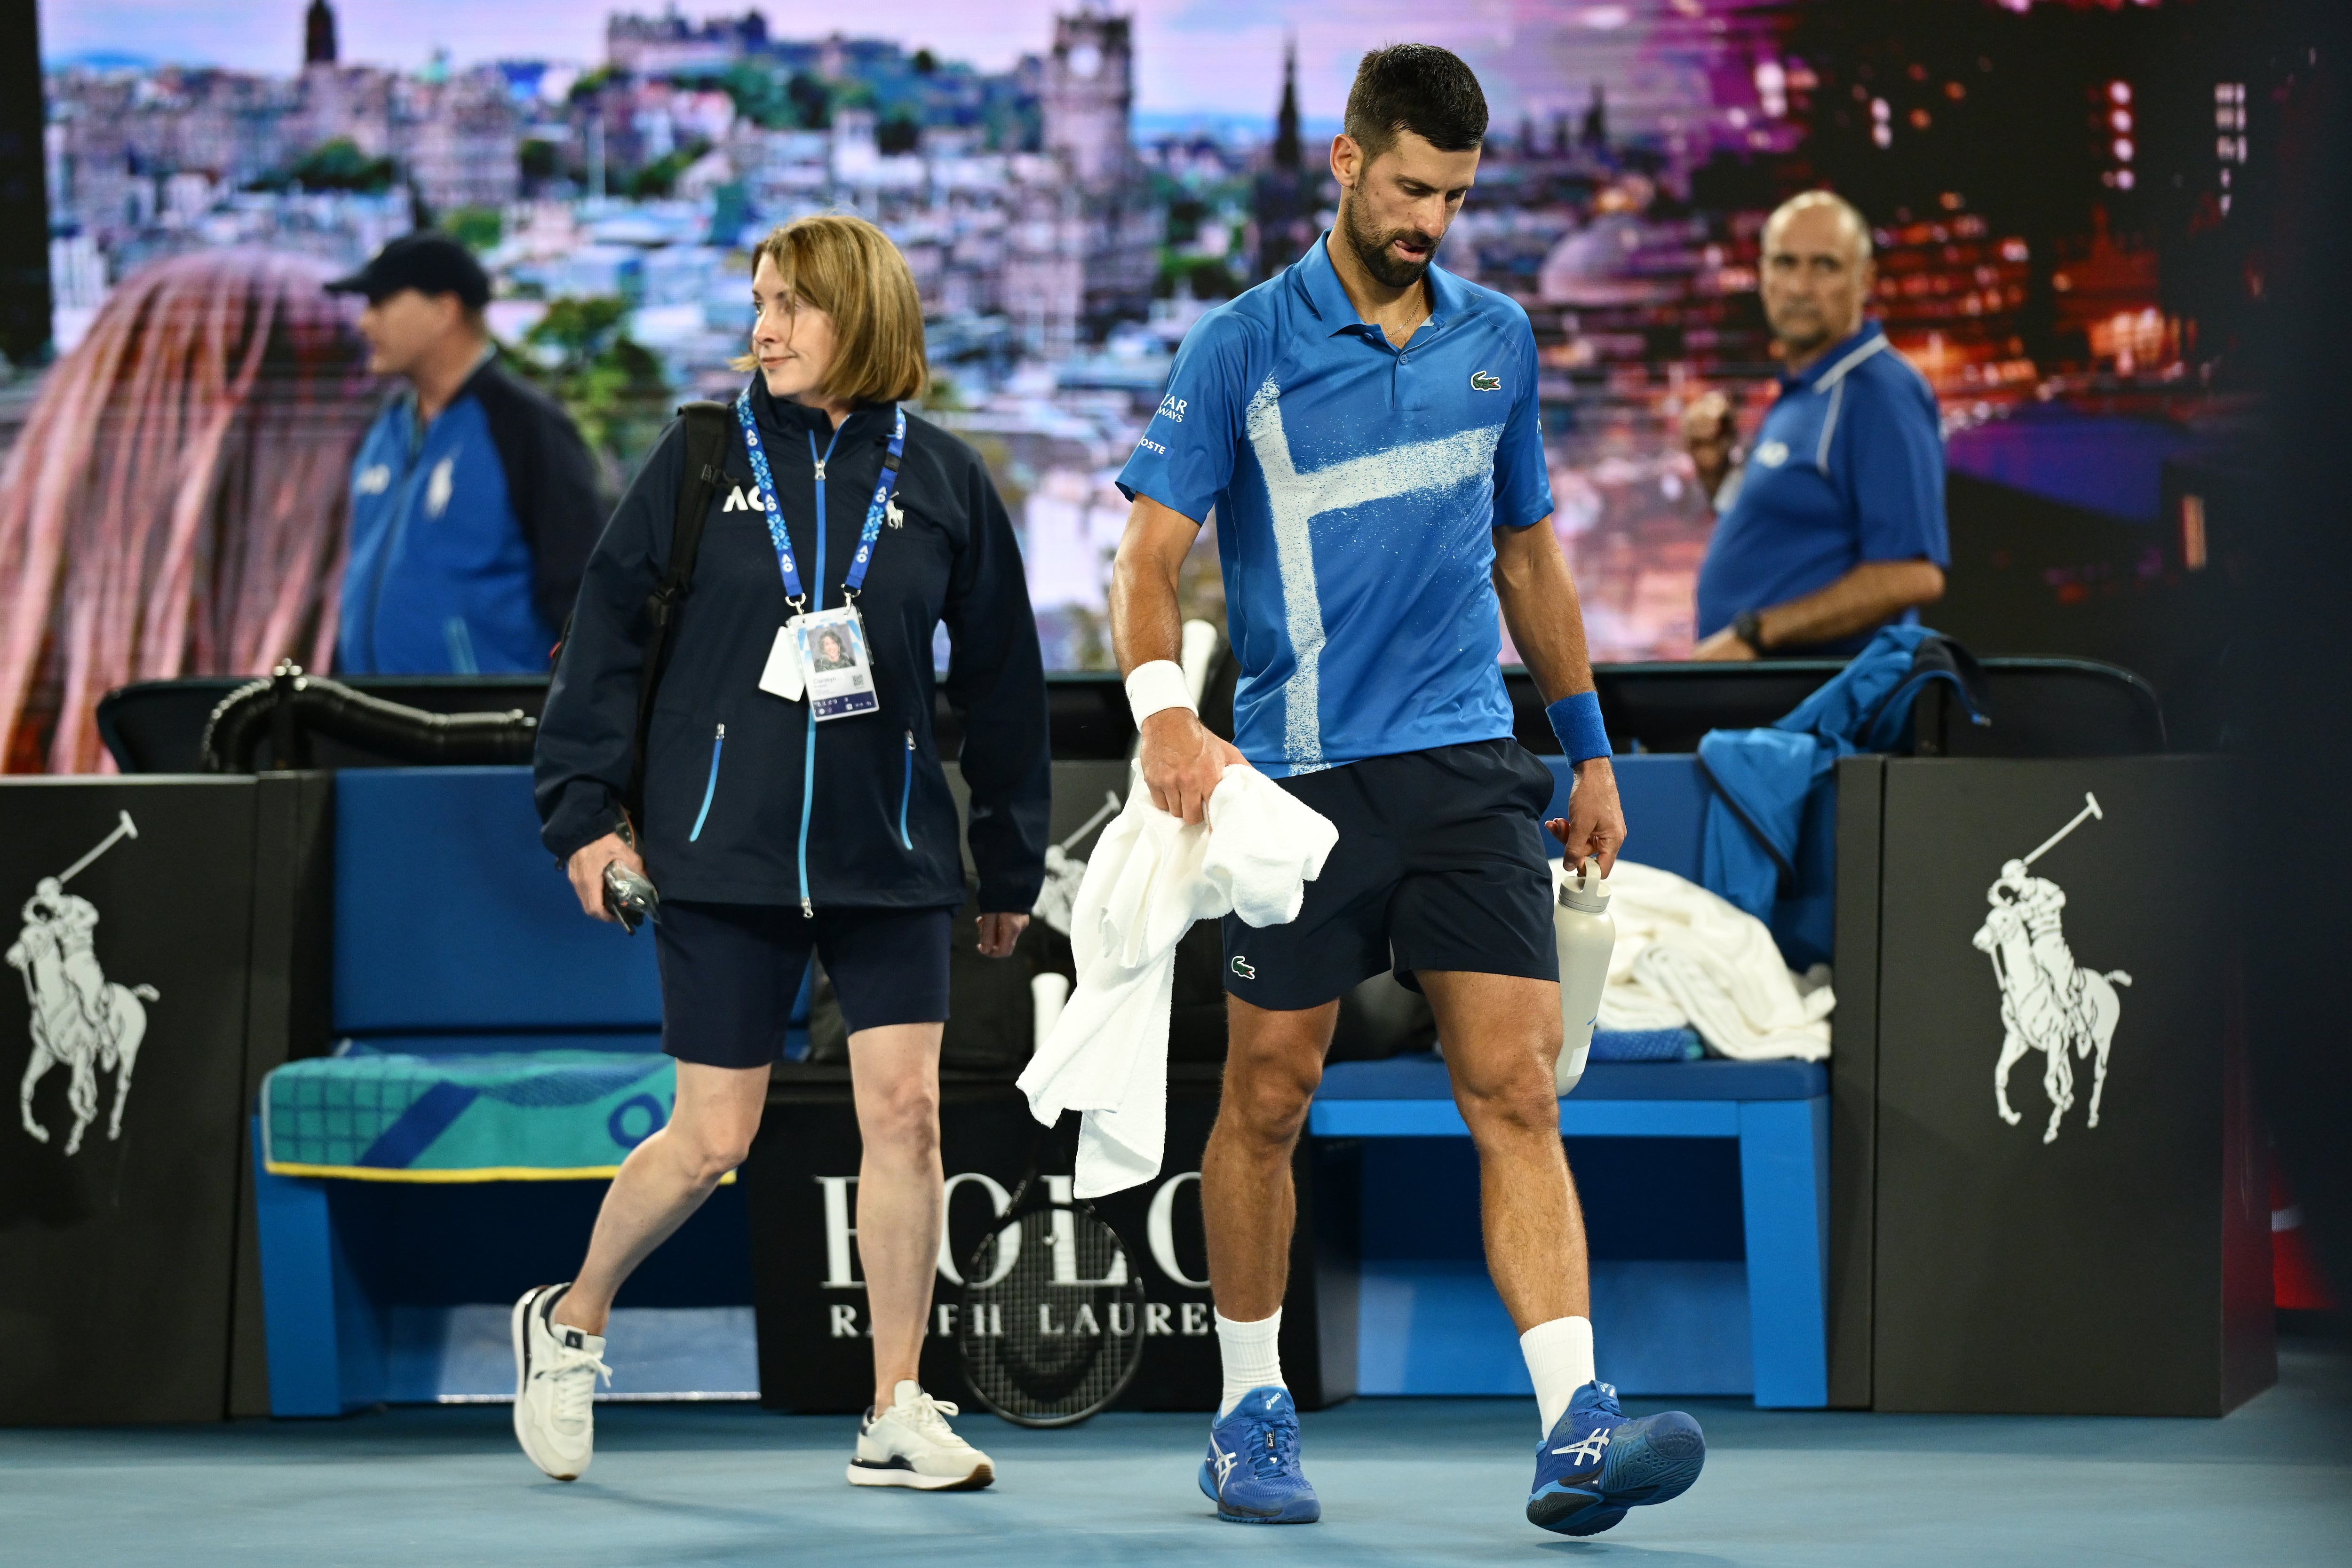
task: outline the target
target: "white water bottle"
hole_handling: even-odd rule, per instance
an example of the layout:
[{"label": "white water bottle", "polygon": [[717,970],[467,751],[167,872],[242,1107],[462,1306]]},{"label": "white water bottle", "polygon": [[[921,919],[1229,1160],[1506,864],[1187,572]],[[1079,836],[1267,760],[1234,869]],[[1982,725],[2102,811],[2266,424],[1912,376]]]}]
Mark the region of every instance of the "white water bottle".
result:
[{"label": "white water bottle", "polygon": [[1564,1039],[1555,1071],[1556,1091],[1563,1097],[1574,1088],[1585,1070],[1614,944],[1614,925],[1608,911],[1611,889],[1590,857],[1559,887],[1554,915]]},{"label": "white water bottle", "polygon": [[1033,998],[1033,1051],[1042,1051],[1064,1011],[1072,988],[1069,978],[1055,972],[1045,971],[1034,975],[1031,981]]}]

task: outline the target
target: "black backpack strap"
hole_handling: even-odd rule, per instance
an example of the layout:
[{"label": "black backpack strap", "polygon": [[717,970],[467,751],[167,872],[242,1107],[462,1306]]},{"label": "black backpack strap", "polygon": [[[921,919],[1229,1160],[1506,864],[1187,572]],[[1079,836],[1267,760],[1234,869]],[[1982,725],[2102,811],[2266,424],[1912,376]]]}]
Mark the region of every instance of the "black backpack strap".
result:
[{"label": "black backpack strap", "polygon": [[681,405],[677,411],[685,427],[686,455],[678,493],[671,548],[663,578],[645,603],[649,628],[639,681],[636,722],[630,775],[623,802],[633,826],[642,821],[646,757],[656,695],[666,664],[675,617],[690,591],[706,517],[723,478],[723,467],[732,430],[732,415],[727,404],[698,400]]}]

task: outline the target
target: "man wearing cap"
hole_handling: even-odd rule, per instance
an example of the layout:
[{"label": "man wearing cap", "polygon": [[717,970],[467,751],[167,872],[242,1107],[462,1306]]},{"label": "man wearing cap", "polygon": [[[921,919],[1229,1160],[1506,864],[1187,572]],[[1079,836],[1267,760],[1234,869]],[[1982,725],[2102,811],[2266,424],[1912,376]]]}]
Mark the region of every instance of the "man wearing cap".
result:
[{"label": "man wearing cap", "polygon": [[589,451],[561,405],[500,367],[484,319],[490,281],[470,253],[452,237],[427,230],[391,242],[360,271],[327,287],[366,298],[359,327],[372,348],[372,371],[404,380],[363,439],[352,466],[350,553],[342,591],[336,664],[339,674],[462,674],[543,671],[607,512]]}]

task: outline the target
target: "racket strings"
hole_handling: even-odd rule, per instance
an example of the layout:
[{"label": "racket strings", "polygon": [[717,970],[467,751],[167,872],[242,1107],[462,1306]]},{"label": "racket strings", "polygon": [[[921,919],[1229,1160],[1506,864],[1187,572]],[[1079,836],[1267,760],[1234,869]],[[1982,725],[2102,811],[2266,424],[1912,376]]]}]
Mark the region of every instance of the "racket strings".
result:
[{"label": "racket strings", "polygon": [[1116,1232],[1087,1209],[1045,1207],[1026,1213],[984,1239],[971,1259],[959,1335],[967,1374],[981,1400],[1011,1419],[1045,1423],[1079,1419],[1114,1400],[1133,1372],[1147,1329],[1144,1288]]}]

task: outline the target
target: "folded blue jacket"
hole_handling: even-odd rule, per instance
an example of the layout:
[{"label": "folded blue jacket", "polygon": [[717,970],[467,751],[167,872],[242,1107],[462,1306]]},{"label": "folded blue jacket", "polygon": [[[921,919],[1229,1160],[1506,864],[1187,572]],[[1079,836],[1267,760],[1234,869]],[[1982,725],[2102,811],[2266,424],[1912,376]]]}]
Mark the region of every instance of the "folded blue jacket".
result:
[{"label": "folded blue jacket", "polygon": [[1933,681],[1950,685],[1973,723],[1987,724],[1984,676],[1975,659],[1959,643],[1923,627],[1900,625],[1883,628],[1838,675],[1769,728],[1710,731],[1699,743],[1698,766],[1711,787],[1704,823],[1701,881],[1706,887],[1768,923],[1787,963],[1799,970],[1830,960],[1834,938],[1835,762],[1844,755],[1897,749],[1906,744],[1914,700]]}]

